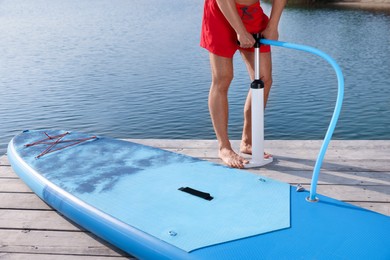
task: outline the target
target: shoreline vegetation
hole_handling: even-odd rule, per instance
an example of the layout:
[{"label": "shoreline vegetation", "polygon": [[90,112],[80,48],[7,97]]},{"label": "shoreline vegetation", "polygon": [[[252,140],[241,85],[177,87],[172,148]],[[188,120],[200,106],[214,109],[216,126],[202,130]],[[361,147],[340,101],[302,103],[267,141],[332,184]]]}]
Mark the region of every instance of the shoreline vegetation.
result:
[{"label": "shoreline vegetation", "polygon": [[326,4],[330,6],[341,7],[350,8],[361,9],[377,11],[382,11],[390,13],[390,1],[375,2],[375,1],[370,2],[356,1],[357,2],[351,1],[341,1],[339,2],[335,1],[331,1],[333,2],[329,2]]},{"label": "shoreline vegetation", "polygon": [[[356,9],[376,11],[382,11],[390,14],[390,0],[288,0],[287,6],[292,7],[324,7],[322,8],[330,7],[343,8]],[[264,2],[270,3],[273,0],[264,0]]]}]

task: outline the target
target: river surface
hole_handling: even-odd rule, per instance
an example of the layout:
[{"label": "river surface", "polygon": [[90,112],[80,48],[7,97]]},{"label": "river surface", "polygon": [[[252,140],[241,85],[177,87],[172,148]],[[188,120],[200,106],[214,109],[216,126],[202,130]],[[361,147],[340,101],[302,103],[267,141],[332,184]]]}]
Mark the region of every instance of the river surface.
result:
[{"label": "river surface", "polygon": [[[0,0],[0,155],[5,153],[7,144],[14,135],[24,129],[61,129],[87,132],[121,138],[215,139],[208,110],[207,99],[210,83],[208,52],[199,47],[199,41],[203,4],[202,0],[151,0],[147,1],[123,0],[66,0]],[[308,45],[326,52],[338,62],[345,76],[345,98],[339,121],[334,134],[334,139],[390,139],[390,17],[388,13],[346,9],[289,7],[284,11],[280,26],[280,40]],[[266,139],[323,139],[334,108],[337,92],[336,76],[331,66],[320,58],[306,53],[273,47],[274,84],[266,111],[265,128]],[[250,82],[239,54],[235,55],[235,77],[229,93],[230,109],[229,133],[231,139],[240,139],[242,129],[242,109]],[[270,4],[263,4],[265,12],[269,14]]]}]

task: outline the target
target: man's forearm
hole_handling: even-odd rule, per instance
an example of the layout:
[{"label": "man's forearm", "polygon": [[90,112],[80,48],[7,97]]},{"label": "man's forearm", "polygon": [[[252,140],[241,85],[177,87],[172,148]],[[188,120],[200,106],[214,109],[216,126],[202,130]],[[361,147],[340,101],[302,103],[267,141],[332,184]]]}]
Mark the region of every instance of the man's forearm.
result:
[{"label": "man's forearm", "polygon": [[270,16],[269,25],[270,27],[277,28],[281,17],[282,12],[287,2],[287,0],[273,0],[272,4],[272,8]]},{"label": "man's forearm", "polygon": [[245,27],[240,18],[236,10],[235,1],[236,0],[217,0],[217,3],[221,11],[222,12],[229,23],[236,32],[238,34],[240,34],[246,31]]}]

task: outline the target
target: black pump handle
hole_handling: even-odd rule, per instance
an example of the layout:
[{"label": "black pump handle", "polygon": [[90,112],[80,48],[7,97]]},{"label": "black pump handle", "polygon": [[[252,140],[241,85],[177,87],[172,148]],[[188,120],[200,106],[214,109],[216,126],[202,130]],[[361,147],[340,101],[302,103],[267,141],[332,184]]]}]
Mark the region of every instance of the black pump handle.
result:
[{"label": "black pump handle", "polygon": [[[252,34],[253,38],[254,36],[255,41],[254,48],[259,48],[261,44],[260,41],[263,37],[264,38],[261,34],[262,33],[255,33],[257,34]],[[237,39],[237,44],[240,45],[240,43]]]}]

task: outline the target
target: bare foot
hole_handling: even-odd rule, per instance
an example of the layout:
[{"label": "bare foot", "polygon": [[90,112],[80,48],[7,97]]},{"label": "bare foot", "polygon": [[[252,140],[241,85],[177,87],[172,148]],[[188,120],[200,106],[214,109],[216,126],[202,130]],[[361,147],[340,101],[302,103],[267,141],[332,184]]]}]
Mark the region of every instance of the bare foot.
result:
[{"label": "bare foot", "polygon": [[219,152],[219,156],[223,161],[225,163],[229,166],[235,168],[240,168],[240,169],[244,168],[244,164],[246,164],[250,162],[248,161],[234,152],[232,149],[222,148]]},{"label": "bare foot", "polygon": [[252,153],[252,146],[249,144],[242,142],[241,143],[240,148],[240,152],[242,153],[251,155]]},{"label": "bare foot", "polygon": [[[252,146],[249,144],[242,142],[241,143],[240,148],[240,152],[246,154],[252,155]],[[264,158],[267,159],[272,158],[272,155],[268,153],[264,152]]]}]

